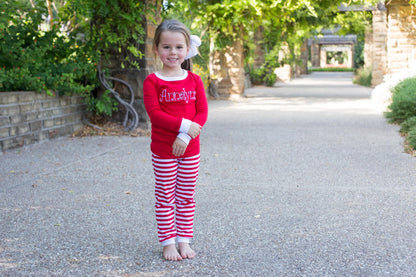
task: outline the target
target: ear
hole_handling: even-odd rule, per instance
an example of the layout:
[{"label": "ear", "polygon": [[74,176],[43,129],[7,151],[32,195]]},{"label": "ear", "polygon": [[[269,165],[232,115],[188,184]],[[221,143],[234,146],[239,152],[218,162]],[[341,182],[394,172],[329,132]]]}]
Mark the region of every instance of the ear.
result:
[{"label": "ear", "polygon": [[157,50],[157,48],[153,43],[152,49],[156,56],[159,56],[159,54]]}]

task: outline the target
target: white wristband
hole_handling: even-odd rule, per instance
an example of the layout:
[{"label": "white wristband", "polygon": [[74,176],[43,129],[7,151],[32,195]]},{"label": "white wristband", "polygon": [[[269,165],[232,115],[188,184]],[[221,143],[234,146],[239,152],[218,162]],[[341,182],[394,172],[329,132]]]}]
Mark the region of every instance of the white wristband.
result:
[{"label": "white wristband", "polygon": [[189,131],[192,121],[187,119],[183,118],[181,124],[179,131],[179,132],[187,134]]},{"label": "white wristband", "polygon": [[187,144],[185,145],[188,145],[191,139],[191,138],[188,134],[180,132],[180,133],[176,136],[180,139],[185,143]]}]

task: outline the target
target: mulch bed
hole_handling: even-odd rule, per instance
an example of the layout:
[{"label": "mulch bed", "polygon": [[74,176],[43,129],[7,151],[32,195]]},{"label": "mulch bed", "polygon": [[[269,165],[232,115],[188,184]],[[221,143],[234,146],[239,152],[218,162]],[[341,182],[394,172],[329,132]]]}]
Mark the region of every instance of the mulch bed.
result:
[{"label": "mulch bed", "polygon": [[141,127],[140,126],[134,130],[129,132],[125,130],[124,126],[119,122],[115,122],[103,117],[95,117],[90,118],[90,120],[86,123],[84,127],[77,131],[72,134],[72,137],[76,137],[99,136],[128,136],[135,137],[150,136],[150,129]]}]

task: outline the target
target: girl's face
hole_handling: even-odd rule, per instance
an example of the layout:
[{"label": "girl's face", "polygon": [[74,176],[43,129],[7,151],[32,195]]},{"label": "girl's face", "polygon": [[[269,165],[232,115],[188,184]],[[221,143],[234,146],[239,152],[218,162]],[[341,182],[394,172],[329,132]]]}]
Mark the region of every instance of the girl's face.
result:
[{"label": "girl's face", "polygon": [[186,42],[185,36],[179,32],[165,31],[161,33],[159,43],[156,49],[156,52],[160,58],[162,62],[165,69],[176,70],[181,68],[181,64],[184,62],[185,58],[189,51],[189,48]]}]

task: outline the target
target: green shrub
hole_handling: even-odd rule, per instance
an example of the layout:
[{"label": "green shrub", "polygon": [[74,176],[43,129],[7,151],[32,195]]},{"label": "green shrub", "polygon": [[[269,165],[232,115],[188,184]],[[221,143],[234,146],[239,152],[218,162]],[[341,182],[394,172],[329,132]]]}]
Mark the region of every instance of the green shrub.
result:
[{"label": "green shrub", "polygon": [[1,3],[0,7],[2,11],[0,22],[0,91],[34,91],[51,95],[77,94],[82,96],[90,111],[111,115],[116,108],[116,101],[107,94],[99,99],[95,99],[94,92],[100,85],[97,76],[97,62],[99,58],[98,52],[93,50],[90,44],[83,40],[81,36],[62,31],[60,27],[59,18],[55,20],[56,24],[51,26],[45,24],[43,16],[48,13],[44,2],[36,2],[36,8],[32,8],[28,2],[11,1],[7,3]]},{"label": "green shrub", "polygon": [[273,72],[271,73],[269,73],[264,76],[263,80],[265,85],[271,87],[276,83],[277,75]]},{"label": "green shrub", "polygon": [[412,117],[416,116],[416,77],[408,78],[402,81],[393,88],[392,93],[392,103],[388,106],[389,110],[385,114],[386,118],[392,123],[401,123]]},{"label": "green shrub", "polygon": [[410,128],[409,132],[407,136],[407,142],[409,146],[413,149],[416,149],[416,126],[412,126],[414,127]]},{"label": "green shrub", "polygon": [[353,80],[353,83],[356,84],[369,87],[372,85],[372,71],[371,67],[365,67],[363,68],[359,68],[356,72],[355,76]]},{"label": "green shrub", "polygon": [[405,134],[406,134],[414,127],[416,127],[416,116],[412,116],[414,117],[411,117],[402,122],[400,130],[400,133]]},{"label": "green shrub", "polygon": [[250,76],[251,80],[254,85],[259,85],[263,84],[267,86],[272,86],[276,83],[277,77],[277,75],[273,72],[276,68],[281,66],[281,64],[276,57],[278,57],[279,49],[280,48],[274,47],[270,52],[265,55],[265,60],[264,64],[262,64],[260,68],[256,69],[250,71]]}]

